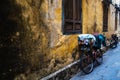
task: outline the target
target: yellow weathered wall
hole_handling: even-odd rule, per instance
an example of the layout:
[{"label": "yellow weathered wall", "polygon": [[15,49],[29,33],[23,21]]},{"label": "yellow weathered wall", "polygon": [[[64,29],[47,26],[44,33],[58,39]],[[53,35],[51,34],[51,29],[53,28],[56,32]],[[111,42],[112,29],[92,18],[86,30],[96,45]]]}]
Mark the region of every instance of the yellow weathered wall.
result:
[{"label": "yellow weathered wall", "polygon": [[[21,15],[22,13],[21,17],[23,21],[24,27],[29,29],[30,27],[30,31],[28,33],[24,33],[28,35],[26,36],[25,37],[24,42],[27,42],[31,43],[28,45],[31,47],[27,53],[22,55],[25,59],[23,60],[25,61],[29,64],[30,64],[25,72],[20,75],[19,75],[15,78],[18,79],[22,77],[24,77],[29,80],[30,76],[31,78],[32,76],[33,80],[39,78],[37,77],[41,78],[67,65],[73,61],[74,59],[72,56],[73,52],[75,49],[77,45],[77,35],[63,35],[62,32],[62,0],[53,0],[51,3],[51,0],[41,0],[41,3],[39,7],[38,0],[27,0],[23,1],[19,0],[16,0],[18,6],[19,5],[21,8]],[[30,46],[33,43],[35,43],[36,41],[36,46]],[[35,72],[37,68],[38,70],[37,75]],[[32,47],[35,47],[35,49],[32,49]],[[28,76],[24,76],[27,74],[29,74]],[[30,41],[29,40],[33,41],[33,42],[29,42]],[[29,35],[30,37],[31,39],[29,39]],[[29,48],[28,46],[27,48]],[[24,51],[23,53],[25,53]]]},{"label": "yellow weathered wall", "polygon": [[105,34],[109,39],[111,37],[111,33],[112,35],[115,31],[115,9],[113,5],[110,5],[108,13],[108,32],[105,32]]},{"label": "yellow weathered wall", "polygon": [[119,26],[120,26],[119,23],[119,15],[118,13],[117,22],[117,30],[115,32],[115,12],[116,10],[114,6],[112,5],[110,5],[108,15],[108,32],[105,32],[105,34],[109,39],[111,36],[111,34],[118,33],[120,29]]},{"label": "yellow weathered wall", "polygon": [[[101,0],[91,0],[93,1],[87,0],[82,0],[83,2],[82,1],[83,6],[82,4],[83,16],[83,25],[82,23],[83,27],[83,33],[97,33],[95,32],[99,33],[103,33],[105,34],[107,38],[109,38],[111,34],[115,33],[115,9],[113,5],[111,5],[109,6],[108,17],[108,30],[107,32],[103,32],[103,4]],[[119,28],[119,25],[118,26]]]},{"label": "yellow weathered wall", "polygon": [[102,31],[102,26],[103,12],[102,4],[101,0],[91,0],[93,1],[89,0],[82,0],[83,2],[82,1],[83,6],[82,4],[83,18],[83,33],[92,33],[96,32],[101,33]]},{"label": "yellow weathered wall", "polygon": [[118,20],[118,29],[116,33],[117,33],[117,35],[119,38],[120,40],[120,14],[118,12],[118,17],[119,15]]},{"label": "yellow weathered wall", "polygon": [[[18,66],[17,71],[20,67],[20,72],[19,70],[17,74],[13,71],[17,69],[16,68],[12,67],[13,68],[9,70],[13,70],[8,74],[15,74],[16,80],[20,80],[21,79],[26,80],[30,80],[31,78],[34,80],[38,79],[38,77],[41,78],[65,66],[73,61],[78,58],[78,54],[76,57],[73,57],[74,52],[77,46],[77,35],[63,35],[62,32],[62,0],[14,0],[8,2],[11,7],[9,12],[14,11],[9,15],[5,15],[7,16],[6,20],[8,20],[13,21],[18,29],[15,31],[11,32],[11,35],[6,37],[10,37],[9,41],[11,41],[16,45],[12,45],[13,47],[17,47],[20,51],[15,54],[18,58],[18,63],[21,62]],[[82,20],[83,33],[93,33],[95,32],[102,33],[102,29],[103,21],[102,22],[103,16],[103,11],[102,4],[101,0],[82,0],[82,9],[83,13]],[[109,26],[112,27],[114,26],[114,22],[113,22],[111,17],[112,13],[110,13],[109,16]],[[5,1],[4,8],[6,6],[6,2]],[[113,29],[111,28],[108,30],[110,31]],[[18,13],[13,15],[13,13],[17,13],[16,12]],[[21,68],[22,66],[22,70],[21,72]],[[7,26],[4,24],[3,24],[3,25]],[[13,52],[9,53],[12,54],[12,53]]]},{"label": "yellow weathered wall", "polygon": [[77,45],[77,35],[63,35],[62,30],[62,0],[53,0],[53,3],[50,2],[50,0],[48,0],[48,21],[51,32],[50,30],[51,35],[50,33],[51,37],[50,38],[50,46],[51,52],[49,56],[50,57],[51,57],[50,63],[49,63],[50,65],[48,67],[48,73],[51,72],[53,72],[65,66],[73,61],[73,57],[72,56],[73,52]]},{"label": "yellow weathered wall", "polygon": [[[62,32],[62,0],[53,0],[52,4],[51,1],[52,0],[47,0],[49,1],[45,1],[44,5],[46,5],[46,24],[50,29],[50,44],[49,49],[50,47],[50,53],[47,55],[49,62],[45,64],[48,64],[48,66],[41,69],[41,72],[45,72],[44,74],[42,73],[40,74],[44,76],[61,68],[72,62],[74,60],[72,56],[73,53],[77,45],[77,35],[63,35]],[[101,0],[82,0],[82,17],[82,21],[83,33],[91,33],[91,34],[96,32],[98,33],[102,33],[103,19],[103,8]],[[109,26],[110,30],[109,31],[111,30],[111,28],[114,23],[111,18],[110,15],[111,14],[109,10],[109,16],[111,19],[108,24],[111,26]],[[105,35],[108,35],[108,33],[105,33]],[[109,24],[112,22],[113,22],[113,24]]]}]

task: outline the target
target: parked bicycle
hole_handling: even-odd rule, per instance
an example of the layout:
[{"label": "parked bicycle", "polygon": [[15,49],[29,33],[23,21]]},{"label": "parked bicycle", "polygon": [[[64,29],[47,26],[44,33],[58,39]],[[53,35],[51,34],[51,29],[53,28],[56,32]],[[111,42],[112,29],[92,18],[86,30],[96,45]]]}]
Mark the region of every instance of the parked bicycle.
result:
[{"label": "parked bicycle", "polygon": [[[80,35],[78,40],[79,48],[81,52],[80,61],[80,67],[83,72],[87,74],[91,73],[93,71],[94,67],[96,64],[99,65],[102,63],[103,59],[103,53],[101,49],[96,47],[97,46],[93,46],[93,45],[96,40],[95,36],[94,36],[90,34],[86,34],[84,35]],[[85,39],[80,39],[80,38],[84,38]]]},{"label": "parked bicycle", "polygon": [[112,48],[116,48],[118,43],[118,38],[116,34],[112,34],[110,39],[108,39],[106,40],[110,43],[109,47]]}]

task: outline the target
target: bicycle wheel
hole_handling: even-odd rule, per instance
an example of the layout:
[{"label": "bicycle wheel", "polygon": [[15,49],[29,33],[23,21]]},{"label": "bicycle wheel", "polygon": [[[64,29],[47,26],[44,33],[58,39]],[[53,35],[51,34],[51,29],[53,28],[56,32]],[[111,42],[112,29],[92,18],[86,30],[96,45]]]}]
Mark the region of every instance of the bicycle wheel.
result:
[{"label": "bicycle wheel", "polygon": [[80,61],[80,67],[83,72],[87,74],[91,73],[93,71],[94,65],[93,58],[88,54],[90,53],[83,54],[85,53],[82,53]]},{"label": "bicycle wheel", "polygon": [[97,54],[96,60],[98,65],[102,64],[103,60],[103,53],[100,49],[99,51],[98,49]]}]

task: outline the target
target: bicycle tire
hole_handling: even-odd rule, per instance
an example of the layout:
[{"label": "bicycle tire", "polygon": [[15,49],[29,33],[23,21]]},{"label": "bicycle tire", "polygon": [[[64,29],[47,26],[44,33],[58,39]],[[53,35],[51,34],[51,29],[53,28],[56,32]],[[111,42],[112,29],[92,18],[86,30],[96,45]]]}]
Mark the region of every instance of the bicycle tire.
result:
[{"label": "bicycle tire", "polygon": [[[90,53],[85,53],[87,54],[83,53],[82,54],[80,58],[80,69],[86,74],[88,74],[92,72],[94,67],[94,62],[93,58],[89,55],[85,55]],[[86,59],[90,58],[89,59],[89,60]]]}]

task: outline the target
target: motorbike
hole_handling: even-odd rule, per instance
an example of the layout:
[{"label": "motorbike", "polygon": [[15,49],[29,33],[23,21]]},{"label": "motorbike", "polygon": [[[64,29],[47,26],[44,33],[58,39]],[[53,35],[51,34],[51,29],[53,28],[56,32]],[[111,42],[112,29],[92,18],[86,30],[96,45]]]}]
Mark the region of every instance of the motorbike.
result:
[{"label": "motorbike", "polygon": [[118,38],[116,34],[112,34],[111,36],[110,43],[110,48],[116,48],[118,43]]}]

